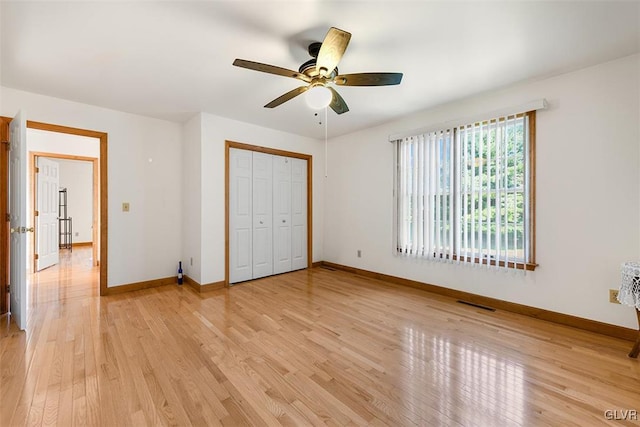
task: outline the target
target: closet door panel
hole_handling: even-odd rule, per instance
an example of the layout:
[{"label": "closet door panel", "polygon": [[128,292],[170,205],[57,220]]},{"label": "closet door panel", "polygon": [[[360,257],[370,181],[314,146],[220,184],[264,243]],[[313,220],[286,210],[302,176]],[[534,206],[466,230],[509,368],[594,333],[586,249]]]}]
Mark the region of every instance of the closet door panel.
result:
[{"label": "closet door panel", "polygon": [[252,192],[252,153],[246,150],[230,149],[229,156],[229,231],[230,235],[229,250],[229,282],[234,283],[252,279]]},{"label": "closet door panel", "polygon": [[280,156],[273,156],[273,222],[274,244],[273,248],[274,274],[291,271],[292,267],[291,256],[291,168],[292,164],[291,159]]},{"label": "closet door panel", "polygon": [[257,152],[253,152],[253,264],[253,278],[259,278],[273,274],[273,235],[272,231],[273,221],[273,163],[271,155]]},{"label": "closet door panel", "polygon": [[291,159],[292,166],[291,183],[291,216],[292,226],[291,230],[292,234],[292,251],[291,255],[292,261],[292,270],[303,269],[308,266],[307,253],[307,161],[302,159],[294,159]]}]

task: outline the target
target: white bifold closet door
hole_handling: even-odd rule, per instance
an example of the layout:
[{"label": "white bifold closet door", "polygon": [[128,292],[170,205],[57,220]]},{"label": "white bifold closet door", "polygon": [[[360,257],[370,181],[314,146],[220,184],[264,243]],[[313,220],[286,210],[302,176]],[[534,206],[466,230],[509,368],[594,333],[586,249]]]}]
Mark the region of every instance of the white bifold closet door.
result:
[{"label": "white bifold closet door", "polygon": [[291,256],[291,187],[291,166],[292,162],[289,158],[278,156],[274,156],[273,160],[274,182],[273,190],[274,208],[273,222],[274,236],[274,273],[276,274],[291,271],[292,267]]},{"label": "white bifold closet door", "polygon": [[273,214],[273,163],[271,155],[257,152],[253,152],[253,193],[252,197],[253,201],[253,245],[252,249],[253,255],[253,278],[258,278],[268,276],[273,274],[273,234],[272,230]]},{"label": "white bifold closet door", "polygon": [[252,224],[253,220],[252,211],[252,152],[244,150],[230,149],[229,156],[229,264],[229,274],[231,283],[253,279],[252,248]]},{"label": "white bifold closet door", "polygon": [[292,263],[291,270],[305,269],[308,265],[307,242],[308,235],[307,230],[307,161],[302,159],[293,158],[291,161],[291,218],[291,261]]},{"label": "white bifold closet door", "polygon": [[306,160],[231,148],[229,152],[229,282],[234,283],[305,268],[307,267],[307,165]]}]

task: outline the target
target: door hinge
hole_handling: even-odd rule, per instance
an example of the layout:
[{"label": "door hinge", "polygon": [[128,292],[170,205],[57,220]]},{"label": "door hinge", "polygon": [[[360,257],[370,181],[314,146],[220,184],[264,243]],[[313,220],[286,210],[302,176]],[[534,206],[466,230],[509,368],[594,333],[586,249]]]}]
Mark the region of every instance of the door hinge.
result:
[{"label": "door hinge", "polygon": [[35,216],[39,216],[39,212],[37,209],[35,212]]},{"label": "door hinge", "polygon": [[39,255],[37,254],[35,254],[34,257],[35,260],[38,260],[39,259]]},{"label": "door hinge", "polygon": [[6,285],[7,293],[10,293],[11,285],[9,284]]},{"label": "door hinge", "polygon": [[2,144],[4,144],[6,149],[6,150],[10,150],[11,149],[11,145],[9,141],[2,141]]},{"label": "door hinge", "polygon": [[35,167],[35,173],[39,173],[39,167]]},{"label": "door hinge", "polygon": [[11,220],[10,213],[6,213],[5,221],[6,220],[7,222],[11,222],[9,221]]}]

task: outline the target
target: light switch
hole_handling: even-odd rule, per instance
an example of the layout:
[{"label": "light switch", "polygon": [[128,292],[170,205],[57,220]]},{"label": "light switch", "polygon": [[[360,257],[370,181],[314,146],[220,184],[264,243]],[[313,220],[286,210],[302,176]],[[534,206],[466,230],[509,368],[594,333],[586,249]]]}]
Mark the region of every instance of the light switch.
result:
[{"label": "light switch", "polygon": [[127,202],[123,202],[122,205],[122,211],[125,212],[129,212],[130,208],[130,204]]}]

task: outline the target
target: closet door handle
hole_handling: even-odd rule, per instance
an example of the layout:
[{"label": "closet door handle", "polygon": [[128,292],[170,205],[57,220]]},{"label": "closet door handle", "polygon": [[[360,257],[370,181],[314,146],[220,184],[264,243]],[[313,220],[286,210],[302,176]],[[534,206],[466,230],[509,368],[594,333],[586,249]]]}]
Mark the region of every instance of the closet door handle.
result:
[{"label": "closet door handle", "polygon": [[285,221],[283,218],[282,223],[286,223],[286,219]]},{"label": "closet door handle", "polygon": [[259,221],[260,224],[263,224],[263,221]]}]

